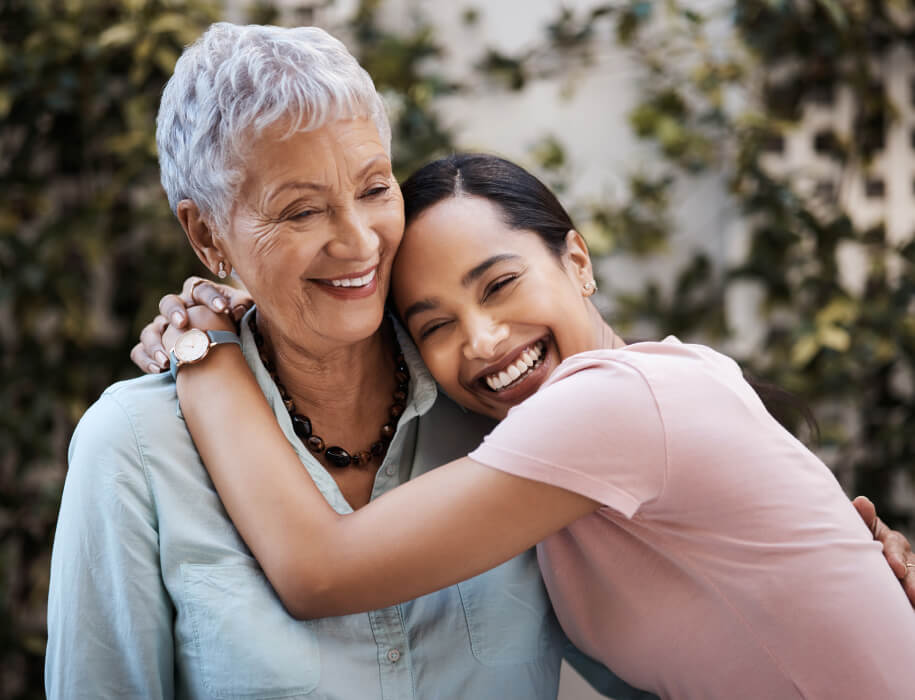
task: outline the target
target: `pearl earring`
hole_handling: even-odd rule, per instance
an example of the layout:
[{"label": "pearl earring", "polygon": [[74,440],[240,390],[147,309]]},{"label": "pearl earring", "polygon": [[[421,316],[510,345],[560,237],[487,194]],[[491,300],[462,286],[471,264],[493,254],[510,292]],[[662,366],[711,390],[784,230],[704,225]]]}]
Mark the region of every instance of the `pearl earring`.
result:
[{"label": "pearl earring", "polygon": [[597,290],[597,286],[596,282],[592,279],[587,282],[583,285],[583,289],[585,293],[585,296],[590,296],[594,294]]},{"label": "pearl earring", "polygon": [[218,267],[217,276],[221,279],[225,279],[228,275],[224,261],[220,261]]}]

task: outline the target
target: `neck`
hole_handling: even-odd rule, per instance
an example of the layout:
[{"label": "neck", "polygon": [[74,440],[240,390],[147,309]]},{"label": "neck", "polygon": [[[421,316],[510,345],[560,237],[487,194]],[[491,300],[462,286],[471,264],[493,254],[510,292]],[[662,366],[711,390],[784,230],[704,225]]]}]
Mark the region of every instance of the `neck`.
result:
[{"label": "neck", "polygon": [[589,311],[591,317],[591,321],[594,329],[595,349],[616,349],[627,344],[602,317],[596,307],[592,304]]},{"label": "neck", "polygon": [[284,335],[266,319],[259,315],[257,319],[258,327],[265,340],[268,356],[273,359],[277,377],[294,400],[296,412],[310,417],[315,432],[332,443],[341,444],[348,449],[362,450],[377,439],[380,426],[384,423],[394,389],[394,357],[396,344],[393,329],[386,324],[368,338],[348,344],[327,348],[317,352]]}]

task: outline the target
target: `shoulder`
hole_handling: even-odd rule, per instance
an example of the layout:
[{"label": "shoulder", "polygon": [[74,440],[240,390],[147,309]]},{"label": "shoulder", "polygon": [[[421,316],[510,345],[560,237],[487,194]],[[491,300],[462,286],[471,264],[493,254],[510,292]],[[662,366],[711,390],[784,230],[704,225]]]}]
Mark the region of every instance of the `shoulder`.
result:
[{"label": "shoulder", "polygon": [[611,350],[605,349],[581,353],[566,359],[543,386],[541,390],[558,383],[584,384],[589,383],[618,390],[630,389],[636,391],[661,392],[669,386],[700,385],[707,387],[711,378],[717,383],[743,382],[742,370],[733,359],[704,345],[682,343],[673,336],[661,342],[642,342]]},{"label": "shoulder", "polygon": [[106,389],[95,403],[89,407],[78,423],[71,440],[68,456],[69,467],[67,481],[71,488],[83,481],[100,485],[122,484],[126,482],[146,482],[146,455],[151,446],[158,442],[167,441],[179,431],[186,433],[182,419],[177,415],[177,397],[173,381],[161,375],[153,375],[119,382]]},{"label": "shoulder", "polygon": [[652,357],[628,351],[628,347],[621,350],[599,350],[582,353],[567,358],[558,366],[535,394],[509,412],[509,417],[517,413],[528,413],[538,410],[560,411],[564,415],[616,412],[627,412],[632,401],[641,397],[651,398],[655,383],[659,380],[656,360]]}]

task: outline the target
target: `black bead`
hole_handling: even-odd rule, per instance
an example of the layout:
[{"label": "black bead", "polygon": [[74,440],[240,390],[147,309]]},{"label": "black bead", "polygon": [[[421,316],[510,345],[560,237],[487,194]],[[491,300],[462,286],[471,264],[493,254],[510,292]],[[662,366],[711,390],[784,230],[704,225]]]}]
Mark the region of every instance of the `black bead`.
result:
[{"label": "black bead", "polygon": [[312,434],[312,426],[310,421],[307,417],[297,414],[292,417],[292,422],[295,434],[303,440],[307,440]]},{"label": "black bead", "polygon": [[352,462],[352,458],[348,452],[341,447],[337,446],[333,446],[327,448],[324,454],[326,458],[333,466],[342,468],[347,466]]},{"label": "black bead", "polygon": [[319,436],[313,435],[306,440],[306,444],[311,451],[319,454],[324,451],[325,443]]},{"label": "black bead", "polygon": [[379,440],[374,443],[370,446],[370,450],[372,454],[376,457],[380,457],[384,454],[386,450],[384,442]]}]

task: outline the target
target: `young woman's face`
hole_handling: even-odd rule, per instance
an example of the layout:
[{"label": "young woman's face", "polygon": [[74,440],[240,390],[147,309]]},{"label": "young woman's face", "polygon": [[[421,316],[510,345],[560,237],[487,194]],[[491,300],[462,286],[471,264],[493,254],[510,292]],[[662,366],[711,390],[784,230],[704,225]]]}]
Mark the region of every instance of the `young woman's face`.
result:
[{"label": "young woman's face", "polygon": [[396,306],[433,376],[453,399],[472,410],[501,420],[510,408],[534,393],[564,357],[595,348],[596,327],[582,286],[593,277],[586,249],[576,233],[568,235],[569,247],[560,260],[533,232],[508,228],[497,206],[482,197],[461,196],[447,199],[425,210],[407,229],[394,266],[392,286]]}]

